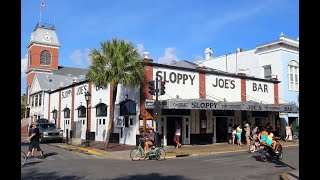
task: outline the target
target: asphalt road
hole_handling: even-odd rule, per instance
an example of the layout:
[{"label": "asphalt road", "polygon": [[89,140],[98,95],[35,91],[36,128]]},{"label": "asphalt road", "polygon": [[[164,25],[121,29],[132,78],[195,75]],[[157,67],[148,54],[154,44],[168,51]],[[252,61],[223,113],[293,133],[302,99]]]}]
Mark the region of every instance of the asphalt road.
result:
[{"label": "asphalt road", "polygon": [[[257,152],[253,153],[244,152],[213,155],[189,156],[169,159],[162,161],[150,160],[138,161],[110,159],[101,156],[67,150],[51,146],[44,144],[40,144],[45,152],[46,159],[32,158],[28,160],[26,165],[21,168],[21,179],[66,179],[70,180],[81,179],[124,179],[128,180],[139,179],[153,179],[151,180],[162,179],[187,180],[188,179],[213,179],[222,180],[235,179],[239,180],[244,179],[260,180],[265,179],[278,179],[278,175],[289,170],[299,169],[299,147],[292,147],[284,148],[284,156],[281,162],[273,161],[261,162]],[[21,149],[26,152],[27,148],[27,144],[22,144]]]}]

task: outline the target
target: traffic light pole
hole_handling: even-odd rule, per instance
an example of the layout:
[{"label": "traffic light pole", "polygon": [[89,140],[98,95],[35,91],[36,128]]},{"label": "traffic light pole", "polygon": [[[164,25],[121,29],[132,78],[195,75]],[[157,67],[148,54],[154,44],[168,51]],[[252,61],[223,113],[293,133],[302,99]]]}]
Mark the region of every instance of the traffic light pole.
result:
[{"label": "traffic light pole", "polygon": [[159,93],[160,92],[159,85],[160,83],[158,78],[156,78],[155,83],[156,84],[155,87],[155,94],[156,98],[155,96],[154,109],[153,116],[155,121],[157,124],[157,129],[159,125],[160,124],[159,121],[160,123],[159,117],[161,109],[160,103],[158,99]]}]

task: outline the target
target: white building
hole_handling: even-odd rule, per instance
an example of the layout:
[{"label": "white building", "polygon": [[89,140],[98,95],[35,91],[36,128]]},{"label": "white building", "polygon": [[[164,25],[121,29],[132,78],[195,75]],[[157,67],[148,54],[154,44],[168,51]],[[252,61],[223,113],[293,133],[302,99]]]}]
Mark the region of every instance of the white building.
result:
[{"label": "white building", "polygon": [[[238,48],[234,53],[228,53],[225,55],[217,57],[213,57],[213,53],[211,48],[206,48],[205,53],[205,60],[196,62],[198,65],[212,68],[231,73],[243,73],[249,76],[266,79],[277,78],[280,82],[278,87],[279,95],[279,103],[293,103],[299,106],[299,40],[286,37],[282,32],[278,40],[260,45],[253,49],[247,50],[243,50],[242,48]],[[279,115],[286,120],[290,124],[296,120],[298,120],[299,113],[288,113],[282,114]],[[256,101],[263,101],[262,96],[254,100]]]}]

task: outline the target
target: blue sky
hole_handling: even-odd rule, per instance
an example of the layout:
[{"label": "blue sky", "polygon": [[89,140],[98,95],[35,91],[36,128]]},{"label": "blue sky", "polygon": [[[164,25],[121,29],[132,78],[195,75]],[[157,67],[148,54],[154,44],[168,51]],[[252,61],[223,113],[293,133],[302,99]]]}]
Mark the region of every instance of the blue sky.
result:
[{"label": "blue sky", "polygon": [[[169,59],[195,61],[204,58],[204,48],[212,47],[215,56],[223,55],[230,52],[235,52],[239,47],[245,50],[252,49],[261,44],[277,40],[282,31],[288,37],[295,38],[299,37],[299,0],[265,0],[261,1],[251,0],[231,0],[227,1],[207,0],[163,0],[159,1],[141,0],[128,1],[120,0],[42,0],[46,5],[42,10],[42,22],[51,24],[55,24],[58,37],[61,46],[59,52],[59,65],[63,66],[85,68],[89,67],[90,59],[88,55],[90,49],[100,48],[100,42],[112,39],[116,37],[130,41],[142,52],[150,52],[149,58],[152,58],[154,62],[167,63]],[[25,93],[26,79],[25,73],[27,62],[27,46],[32,32],[40,17],[40,0],[21,0],[21,11],[21,93]]]}]

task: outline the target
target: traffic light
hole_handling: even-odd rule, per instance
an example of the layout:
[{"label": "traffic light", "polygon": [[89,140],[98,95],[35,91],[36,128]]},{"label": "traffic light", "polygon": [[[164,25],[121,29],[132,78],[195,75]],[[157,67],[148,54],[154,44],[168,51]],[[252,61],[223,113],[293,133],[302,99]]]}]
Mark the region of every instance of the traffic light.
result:
[{"label": "traffic light", "polygon": [[164,95],[165,93],[165,83],[166,85],[165,81],[161,81],[160,95]]},{"label": "traffic light", "polygon": [[147,82],[149,83],[149,93],[153,95],[155,95],[155,81],[154,80],[152,81]]}]

